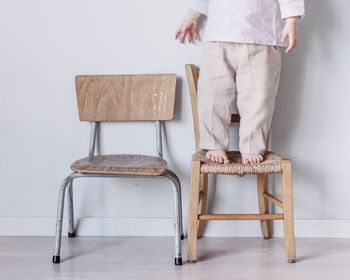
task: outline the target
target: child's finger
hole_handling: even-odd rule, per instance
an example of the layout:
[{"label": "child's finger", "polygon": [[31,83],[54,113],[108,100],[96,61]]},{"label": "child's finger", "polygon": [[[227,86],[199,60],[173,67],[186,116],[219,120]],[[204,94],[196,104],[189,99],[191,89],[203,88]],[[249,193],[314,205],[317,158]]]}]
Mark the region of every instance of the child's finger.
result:
[{"label": "child's finger", "polygon": [[289,45],[286,51],[286,53],[290,53],[295,49],[296,45],[296,39],[294,35],[292,34],[290,34],[289,37]]},{"label": "child's finger", "polygon": [[286,41],[288,37],[288,33],[287,32],[283,32],[281,39],[282,42],[285,42]]},{"label": "child's finger", "polygon": [[182,32],[181,31],[179,38],[180,43],[184,43],[185,34]]},{"label": "child's finger", "polygon": [[289,45],[286,50],[285,53],[288,54],[290,53],[292,49],[291,45]]},{"label": "child's finger", "polygon": [[194,40],[199,40],[198,32],[196,31],[193,32]]},{"label": "child's finger", "polygon": [[289,36],[289,49],[288,47],[289,51],[290,53],[293,49],[294,48],[295,40],[292,36]]},{"label": "child's finger", "polygon": [[177,30],[175,36],[176,41],[178,39],[181,32],[180,30]]},{"label": "child's finger", "polygon": [[187,34],[188,42],[191,43],[193,42],[193,36],[191,32],[188,32]]}]

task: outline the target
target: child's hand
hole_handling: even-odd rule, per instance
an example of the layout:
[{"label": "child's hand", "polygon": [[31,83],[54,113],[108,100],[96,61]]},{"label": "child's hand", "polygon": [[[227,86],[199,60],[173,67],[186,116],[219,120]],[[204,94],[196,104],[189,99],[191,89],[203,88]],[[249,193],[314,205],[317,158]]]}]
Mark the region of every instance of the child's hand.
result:
[{"label": "child's hand", "polygon": [[289,43],[289,44],[285,52],[288,54],[292,52],[292,51],[296,49],[298,41],[297,27],[298,19],[300,17],[289,17],[291,18],[287,18],[286,21],[282,36],[282,42],[286,42],[287,38]]},{"label": "child's hand", "polygon": [[198,40],[199,36],[198,35],[198,23],[201,16],[201,13],[198,12],[191,9],[190,10],[183,23],[177,31],[176,33],[175,40],[179,39],[180,43],[184,43],[186,39],[190,43],[194,42],[194,40]]}]

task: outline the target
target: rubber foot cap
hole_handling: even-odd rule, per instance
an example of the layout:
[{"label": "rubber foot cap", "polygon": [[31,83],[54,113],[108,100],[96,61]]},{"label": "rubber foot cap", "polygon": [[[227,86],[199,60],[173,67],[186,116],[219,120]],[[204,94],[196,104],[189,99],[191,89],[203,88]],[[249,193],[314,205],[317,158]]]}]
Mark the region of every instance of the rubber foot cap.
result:
[{"label": "rubber foot cap", "polygon": [[179,258],[175,258],[175,265],[178,266],[182,265],[182,258],[181,257]]},{"label": "rubber foot cap", "polygon": [[291,263],[295,263],[297,261],[294,259],[288,259],[288,262]]},{"label": "rubber foot cap", "polygon": [[60,256],[53,256],[52,262],[55,263],[60,263]]},{"label": "rubber foot cap", "polygon": [[68,237],[71,238],[75,238],[76,236],[75,232],[72,233],[68,232]]},{"label": "rubber foot cap", "polygon": [[188,264],[189,263],[193,264],[197,262],[198,261],[192,260],[188,260]]},{"label": "rubber foot cap", "polygon": [[185,238],[183,233],[181,236],[181,240],[184,240]]},{"label": "rubber foot cap", "polygon": [[268,236],[264,236],[265,241],[266,240],[271,238]]}]

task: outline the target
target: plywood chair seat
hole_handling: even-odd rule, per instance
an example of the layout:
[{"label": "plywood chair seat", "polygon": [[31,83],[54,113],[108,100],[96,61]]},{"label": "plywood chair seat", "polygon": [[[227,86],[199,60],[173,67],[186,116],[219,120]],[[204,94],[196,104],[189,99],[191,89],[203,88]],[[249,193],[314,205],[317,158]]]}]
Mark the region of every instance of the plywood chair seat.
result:
[{"label": "plywood chair seat", "polygon": [[145,155],[123,154],[117,154],[115,155],[101,155],[91,156],[77,160],[71,165],[71,169],[75,172],[81,173],[116,174],[141,175],[147,175],[154,176],[164,174],[167,169],[167,163],[163,158]]},{"label": "plywood chair seat", "polygon": [[239,151],[230,151],[226,153],[230,161],[230,164],[223,164],[215,163],[209,160],[205,157],[206,151],[201,150],[193,154],[192,161],[201,161],[201,167],[200,172],[206,174],[216,174],[237,175],[242,176],[246,174],[262,174],[277,173],[281,173],[283,168],[282,159],[280,156],[272,152],[266,152],[264,156],[264,161],[259,164],[243,164],[241,154]]}]

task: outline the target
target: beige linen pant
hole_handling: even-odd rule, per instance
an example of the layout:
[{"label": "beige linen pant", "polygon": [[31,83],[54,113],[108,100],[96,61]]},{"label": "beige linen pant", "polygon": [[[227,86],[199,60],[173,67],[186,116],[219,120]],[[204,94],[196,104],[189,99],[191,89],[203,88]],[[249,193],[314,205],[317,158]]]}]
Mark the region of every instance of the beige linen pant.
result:
[{"label": "beige linen pant", "polygon": [[278,90],[281,66],[281,52],[279,47],[260,45],[224,42],[205,42],[203,48],[202,59],[198,84],[198,102],[200,137],[200,148],[204,150],[229,149],[229,126],[231,122],[231,115],[230,108],[233,102],[237,100],[237,106],[241,119],[239,134],[239,149],[242,154],[264,154],[266,146],[275,104],[275,100]]}]

